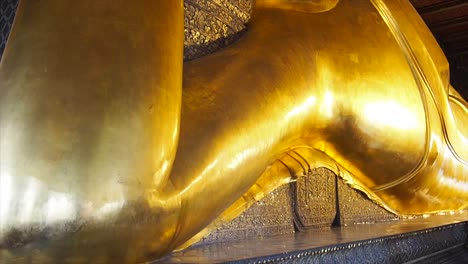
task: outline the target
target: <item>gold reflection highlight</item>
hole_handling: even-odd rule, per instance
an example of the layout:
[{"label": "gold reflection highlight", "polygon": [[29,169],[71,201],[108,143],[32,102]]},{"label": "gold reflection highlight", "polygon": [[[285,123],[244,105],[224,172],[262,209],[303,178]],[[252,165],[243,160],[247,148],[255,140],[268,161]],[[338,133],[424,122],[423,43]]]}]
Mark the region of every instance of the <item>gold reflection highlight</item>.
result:
[{"label": "gold reflection highlight", "polygon": [[58,0],[37,1],[23,0],[20,4],[12,32],[0,65],[0,248],[0,261],[20,258],[50,262],[130,262],[147,261],[193,243],[214,228],[215,221],[228,221],[276,188],[309,173],[310,168],[327,167],[387,209],[403,216],[457,211],[468,207],[468,187],[467,104],[449,84],[447,61],[433,37],[408,1],[399,0],[313,1],[257,0],[247,32],[238,42],[211,55],[183,64],[183,1],[97,1],[86,0],[75,3]]}]

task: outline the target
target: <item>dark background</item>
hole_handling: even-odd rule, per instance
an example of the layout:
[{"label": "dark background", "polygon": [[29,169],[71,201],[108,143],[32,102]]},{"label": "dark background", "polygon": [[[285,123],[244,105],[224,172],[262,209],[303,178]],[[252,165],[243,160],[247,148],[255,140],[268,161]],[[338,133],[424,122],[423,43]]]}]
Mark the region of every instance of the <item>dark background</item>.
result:
[{"label": "dark background", "polygon": [[468,0],[409,0],[413,5],[426,23],[439,43],[445,54],[450,64],[451,83],[462,95],[468,101]]}]

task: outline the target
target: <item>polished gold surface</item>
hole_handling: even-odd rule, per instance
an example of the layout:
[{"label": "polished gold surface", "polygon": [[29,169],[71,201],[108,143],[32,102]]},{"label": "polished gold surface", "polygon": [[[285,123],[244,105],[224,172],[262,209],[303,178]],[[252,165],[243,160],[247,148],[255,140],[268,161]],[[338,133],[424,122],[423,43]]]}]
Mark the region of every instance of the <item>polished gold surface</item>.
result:
[{"label": "polished gold surface", "polygon": [[[0,205],[1,259],[18,258],[29,263],[28,256],[32,256],[33,261],[55,262],[70,261],[109,261],[110,257],[130,262],[149,258],[149,253],[168,252],[167,246],[176,229],[177,217],[170,212],[169,205],[163,205],[153,199],[148,203],[153,194],[166,179],[174,159],[179,133],[182,82],[183,12],[182,1],[157,1],[145,0],[117,1],[109,0],[99,1],[89,0],[76,2],[59,0],[37,1],[24,0],[20,3],[14,25],[0,67],[0,154],[1,164]],[[154,226],[162,211],[166,218]],[[31,250],[37,246],[39,251]]]},{"label": "polished gold surface", "polygon": [[22,0],[0,67],[1,161],[0,220],[2,260],[67,262],[146,261],[198,240],[213,228],[213,221],[229,221],[267,193],[317,167],[327,167],[386,208],[401,215],[464,209],[468,204],[468,181],[467,104],[449,85],[447,61],[428,29],[407,0],[307,1],[266,0],[256,2],[248,31],[239,42],[214,54],[186,63],[182,70],[183,18],[181,1],[83,1],[75,3],[58,0],[38,1]]}]

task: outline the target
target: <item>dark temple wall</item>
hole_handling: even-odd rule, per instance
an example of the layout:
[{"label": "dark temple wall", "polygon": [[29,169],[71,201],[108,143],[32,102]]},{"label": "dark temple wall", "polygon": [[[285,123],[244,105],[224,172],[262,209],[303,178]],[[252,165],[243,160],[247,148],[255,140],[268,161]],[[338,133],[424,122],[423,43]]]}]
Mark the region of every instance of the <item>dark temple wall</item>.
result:
[{"label": "dark temple wall", "polygon": [[16,10],[18,3],[19,0],[0,0],[0,60],[3,53],[9,33],[12,25]]},{"label": "dark temple wall", "polygon": [[463,96],[465,100],[468,100],[468,53],[466,54],[460,55],[448,58],[450,65],[451,83],[454,88]]}]

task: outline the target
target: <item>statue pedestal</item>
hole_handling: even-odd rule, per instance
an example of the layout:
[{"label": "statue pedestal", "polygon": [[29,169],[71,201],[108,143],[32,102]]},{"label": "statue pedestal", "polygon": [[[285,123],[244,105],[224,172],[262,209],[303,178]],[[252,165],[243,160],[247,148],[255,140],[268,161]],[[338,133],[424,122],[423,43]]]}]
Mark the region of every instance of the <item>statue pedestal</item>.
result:
[{"label": "statue pedestal", "polygon": [[429,263],[445,260],[452,260],[447,263],[467,263],[468,257],[468,211],[444,215],[438,215],[374,224],[363,224],[332,228],[311,230],[267,238],[261,238],[196,246],[175,253],[154,263],[224,263],[228,262],[237,263],[376,263],[401,263],[411,261]]}]

